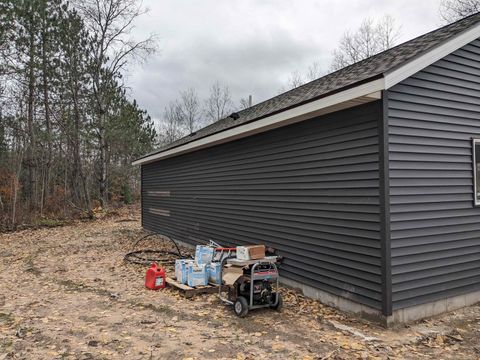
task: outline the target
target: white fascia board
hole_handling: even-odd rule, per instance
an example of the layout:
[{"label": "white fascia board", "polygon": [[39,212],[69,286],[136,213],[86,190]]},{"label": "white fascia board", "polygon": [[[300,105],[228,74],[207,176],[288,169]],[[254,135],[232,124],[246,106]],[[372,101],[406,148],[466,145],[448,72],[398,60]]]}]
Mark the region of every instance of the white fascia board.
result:
[{"label": "white fascia board", "polygon": [[[140,165],[208,147],[231,141],[276,128],[284,126],[309,119],[319,114],[325,114],[327,108],[359,98],[364,97],[373,100],[377,98],[378,92],[384,89],[384,79],[381,78],[331,95],[267,117],[210,135],[174,148],[157,153],[134,161],[131,165]],[[351,107],[351,105],[345,107]]]},{"label": "white fascia board", "polygon": [[480,37],[480,22],[469,29],[438,46],[437,47],[397,68],[386,72],[385,75],[385,89],[388,89],[432,64]]}]

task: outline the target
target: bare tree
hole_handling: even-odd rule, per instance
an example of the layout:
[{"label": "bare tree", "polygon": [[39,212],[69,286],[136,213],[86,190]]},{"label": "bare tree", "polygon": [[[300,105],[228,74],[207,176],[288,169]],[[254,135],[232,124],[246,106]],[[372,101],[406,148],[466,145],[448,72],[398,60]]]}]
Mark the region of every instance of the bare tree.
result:
[{"label": "bare tree", "polygon": [[92,68],[93,90],[96,112],[96,123],[98,138],[99,155],[98,174],[100,198],[105,208],[108,200],[108,171],[108,142],[106,134],[108,112],[111,105],[112,82],[121,78],[121,72],[131,60],[141,60],[155,51],[155,36],[151,35],[141,41],[136,41],[131,35],[135,20],[146,12],[142,7],[140,1],[134,0],[76,0],[76,5],[85,19],[87,28],[93,38],[92,45],[92,52],[93,64]]},{"label": "bare tree", "polygon": [[194,88],[190,88],[180,93],[180,101],[178,105],[177,103],[178,110],[182,118],[182,122],[188,132],[192,133],[199,129],[202,123],[201,115],[200,102],[199,98]]},{"label": "bare tree", "polygon": [[230,96],[230,92],[228,86],[224,85],[222,86],[218,81],[213,84],[210,90],[210,95],[205,101],[205,107],[204,111],[208,122],[212,123],[229,115],[233,110],[233,103]]},{"label": "bare tree", "polygon": [[375,25],[373,20],[367,17],[362,23],[358,30],[354,39],[355,48],[354,49],[358,54],[358,56],[362,59],[369,57],[373,55],[382,49],[379,41],[379,37],[377,33],[377,28]]},{"label": "bare tree", "polygon": [[312,81],[317,79],[323,76],[324,72],[321,67],[320,63],[316,61],[312,62],[314,63],[311,63],[307,71],[306,76],[305,76],[308,81]]},{"label": "bare tree", "polygon": [[445,23],[450,23],[456,21],[473,14],[480,12],[480,0],[442,0],[440,6],[440,15]]},{"label": "bare tree", "polygon": [[293,89],[298,87],[304,84],[305,82],[302,75],[301,75],[299,71],[296,70],[292,72],[291,73],[287,81],[287,86],[289,89]]},{"label": "bare tree", "polygon": [[[376,21],[371,18],[366,18],[355,32],[346,31],[340,40],[339,47],[333,51],[333,60],[329,71],[335,71],[354,63],[362,60],[394,46],[400,35],[400,27],[396,25],[394,17],[386,15]],[[298,71],[293,71],[288,78],[286,86],[281,88],[280,92],[284,92],[285,88],[292,89],[299,87],[307,82],[315,80],[321,77],[325,74],[319,62],[315,61],[308,68],[305,75]]]},{"label": "bare tree", "polygon": [[387,15],[376,21],[370,18],[365,19],[357,30],[353,33],[349,31],[345,32],[340,41],[339,47],[333,51],[333,59],[330,70],[335,71],[354,63],[360,61],[387,49],[394,46],[400,35],[400,27],[396,25],[394,17]]},{"label": "bare tree", "polygon": [[241,98],[239,102],[239,106],[241,110],[242,110],[246,109],[250,107],[249,100],[246,98]]},{"label": "bare tree", "polygon": [[162,145],[167,145],[177,140],[185,135],[182,110],[180,105],[177,101],[173,101],[168,104],[165,108],[162,121],[161,122],[159,128],[158,142]]},{"label": "bare tree", "polygon": [[321,77],[324,73],[324,71],[322,71],[320,63],[315,61],[310,64],[305,74],[300,73],[298,70],[291,72],[287,82],[286,86],[280,89],[280,94],[287,90],[296,88],[306,83],[317,79]]},{"label": "bare tree", "polygon": [[79,9],[85,20],[88,31],[92,34],[95,39],[92,50],[97,63],[95,65],[98,67],[105,65],[109,72],[116,75],[126,68],[128,64],[132,59],[143,60],[156,50],[156,35],[152,34],[140,41],[135,40],[131,35],[136,20],[141,16],[147,13],[147,10],[142,7],[142,2],[138,0],[75,0],[75,6]]},{"label": "bare tree", "polygon": [[397,26],[394,18],[390,15],[386,15],[378,20],[376,27],[376,39],[378,46],[379,51],[383,51],[395,46],[401,34],[401,26]]},{"label": "bare tree", "polygon": [[239,103],[240,105],[239,107],[241,111],[242,110],[246,109],[252,106],[252,95],[249,95],[248,98],[241,98]]}]

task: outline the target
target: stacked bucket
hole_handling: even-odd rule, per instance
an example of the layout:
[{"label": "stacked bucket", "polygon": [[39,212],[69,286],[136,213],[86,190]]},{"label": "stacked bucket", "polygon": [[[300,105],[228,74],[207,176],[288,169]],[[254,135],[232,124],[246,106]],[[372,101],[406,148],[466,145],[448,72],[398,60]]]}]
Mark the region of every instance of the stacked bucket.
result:
[{"label": "stacked bucket", "polygon": [[207,245],[197,245],[194,260],[188,259],[178,259],[175,263],[175,275],[178,283],[186,284],[191,287],[204,286],[208,285],[208,283],[219,284],[221,283],[220,274],[220,262],[216,262],[212,261],[215,254],[215,248]]}]

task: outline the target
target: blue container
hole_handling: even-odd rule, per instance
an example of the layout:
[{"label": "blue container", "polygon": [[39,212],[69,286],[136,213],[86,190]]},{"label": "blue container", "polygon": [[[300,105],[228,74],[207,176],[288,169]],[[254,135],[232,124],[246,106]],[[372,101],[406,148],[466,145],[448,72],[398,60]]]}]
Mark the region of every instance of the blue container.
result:
[{"label": "blue container", "polygon": [[213,247],[202,245],[197,245],[196,248],[195,257],[195,261],[198,265],[202,265],[202,264],[206,265],[210,264],[214,255],[215,250]]},{"label": "blue container", "polygon": [[181,283],[182,284],[186,284],[187,282],[187,264],[192,263],[193,263],[193,260],[185,259],[177,259],[175,262],[175,275],[177,282]]},{"label": "blue container", "polygon": [[219,284],[221,283],[221,277],[220,279],[221,273],[220,274],[221,267],[221,263],[217,262],[213,262],[208,265],[209,281],[210,283]]},{"label": "blue container", "polygon": [[187,273],[187,282],[188,286],[192,287],[201,286],[206,286],[208,283],[208,276],[207,265],[203,264],[200,265],[195,263],[186,263]]}]

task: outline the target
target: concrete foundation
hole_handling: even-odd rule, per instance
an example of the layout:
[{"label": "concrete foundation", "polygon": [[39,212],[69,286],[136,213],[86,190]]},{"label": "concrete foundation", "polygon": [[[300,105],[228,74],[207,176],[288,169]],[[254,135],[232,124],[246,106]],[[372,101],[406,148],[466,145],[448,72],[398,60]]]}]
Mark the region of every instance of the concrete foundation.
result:
[{"label": "concrete foundation", "polygon": [[393,326],[397,324],[402,324],[448,312],[472,305],[480,302],[480,290],[467,294],[450,297],[427,303],[393,311],[393,314],[386,319],[387,323],[386,326]]},{"label": "concrete foundation", "polygon": [[392,327],[451,311],[459,309],[480,302],[480,291],[470,293],[446,298],[432,302],[401,309],[394,310],[391,316],[384,316],[381,311],[329,293],[322,290],[311,287],[283,277],[281,282],[289,287],[300,290],[305,296],[316,299],[324,304],[355,315],[381,324],[387,327]]},{"label": "concrete foundation", "polygon": [[338,309],[345,312],[354,314],[365,319],[386,325],[385,317],[380,310],[376,309],[330,293],[324,291],[298,282],[281,276],[281,283],[291,288],[299,290],[306,296],[318,300],[324,304]]},{"label": "concrete foundation", "polygon": [[[446,298],[432,302],[401,309],[394,310],[391,316],[384,316],[381,311],[353,301],[298,282],[281,276],[281,283],[291,288],[298,289],[306,296],[318,300],[324,304],[355,315],[365,319],[379,323],[387,327],[392,327],[455,310],[480,302],[480,291],[470,293]],[[177,243],[186,247],[195,248],[190,244],[176,240]]]}]

